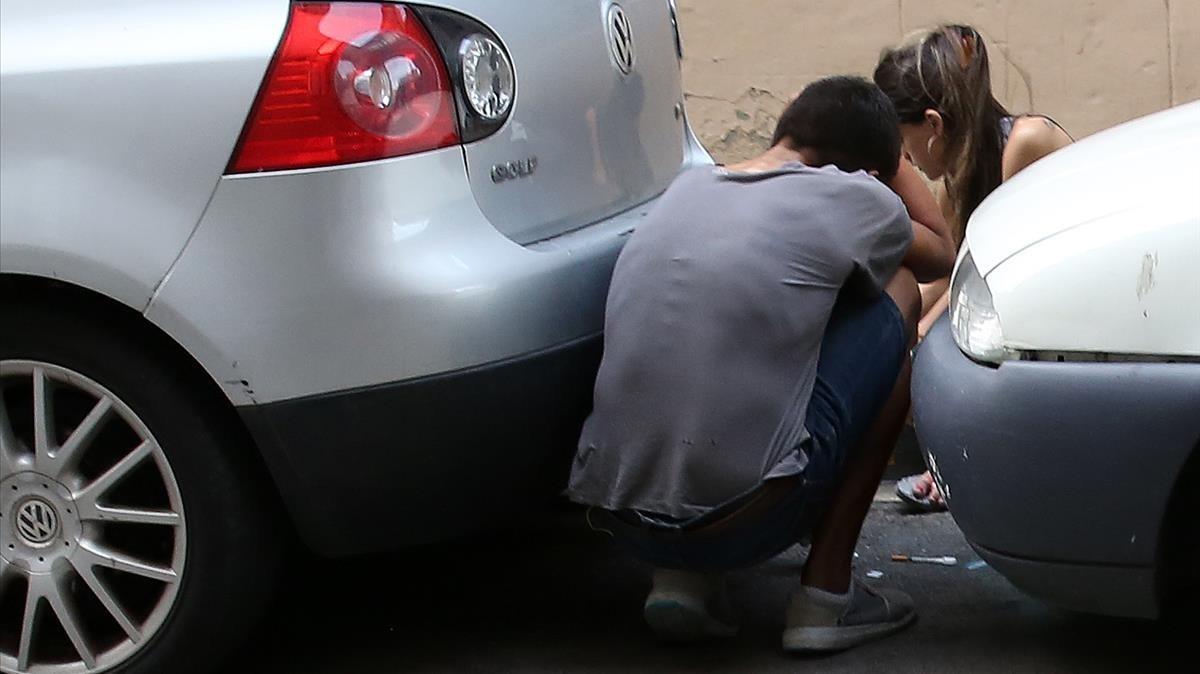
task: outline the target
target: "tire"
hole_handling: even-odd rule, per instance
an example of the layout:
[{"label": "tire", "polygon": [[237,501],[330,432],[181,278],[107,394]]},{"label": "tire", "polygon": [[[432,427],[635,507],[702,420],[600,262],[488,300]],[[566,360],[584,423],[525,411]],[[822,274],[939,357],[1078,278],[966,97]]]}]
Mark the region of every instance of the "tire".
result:
[{"label": "tire", "polygon": [[[246,435],[226,401],[150,329],[94,311],[63,312],[60,308],[16,303],[5,297],[5,327],[0,332],[0,381],[3,385],[1,434],[8,426],[0,514],[5,566],[0,568],[0,635],[0,663],[6,672],[62,659],[75,665],[61,671],[139,674],[213,671],[257,621],[269,600],[280,545],[275,506]],[[37,416],[28,413],[48,398],[56,437],[41,433],[44,448],[59,448],[39,465]],[[84,429],[91,414],[101,414],[98,429],[72,453],[73,430]],[[31,593],[46,597],[30,622],[26,608]],[[118,482],[96,477],[134,464]],[[65,611],[77,625],[74,640],[59,611]],[[20,659],[27,625],[32,625],[23,663]],[[105,393],[112,396],[107,412],[97,411]],[[92,653],[90,663],[79,646],[79,639]]]},{"label": "tire", "polygon": [[1200,601],[1200,529],[1196,525],[1196,518],[1200,511],[1200,447],[1197,447],[1185,464],[1169,501],[1167,518],[1163,525],[1163,544],[1160,586],[1160,603],[1167,623],[1193,634],[1200,625],[1200,619],[1195,610]]}]

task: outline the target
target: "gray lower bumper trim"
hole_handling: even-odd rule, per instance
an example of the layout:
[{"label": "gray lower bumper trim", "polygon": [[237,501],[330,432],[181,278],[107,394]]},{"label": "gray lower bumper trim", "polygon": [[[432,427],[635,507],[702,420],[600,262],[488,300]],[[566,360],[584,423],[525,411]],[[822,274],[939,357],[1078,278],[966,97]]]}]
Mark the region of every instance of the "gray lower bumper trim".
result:
[{"label": "gray lower bumper trim", "polygon": [[914,418],[921,447],[948,490],[952,512],[969,541],[1020,558],[1053,560],[1066,564],[1107,564],[1148,567],[1156,564],[1160,530],[1170,496],[1186,460],[1200,445],[1200,363],[1093,363],[1008,361],[997,367],[983,366],[965,357],[953,342],[945,319],[934,328],[917,352],[913,383]]},{"label": "gray lower bumper trim", "polygon": [[1159,608],[1156,598],[1156,573],[1153,567],[1106,566],[1059,563],[1025,559],[1010,556],[976,545],[977,553],[1002,575],[1020,589],[1045,602],[1071,610],[1126,617],[1158,618]]}]

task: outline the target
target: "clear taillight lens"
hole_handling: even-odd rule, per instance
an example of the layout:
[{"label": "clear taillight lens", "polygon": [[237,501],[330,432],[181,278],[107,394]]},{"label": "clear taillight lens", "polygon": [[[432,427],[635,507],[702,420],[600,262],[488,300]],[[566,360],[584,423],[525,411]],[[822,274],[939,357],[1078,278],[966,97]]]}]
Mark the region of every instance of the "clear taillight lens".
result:
[{"label": "clear taillight lens", "polygon": [[476,114],[488,121],[502,120],[507,116],[515,93],[515,82],[512,66],[507,54],[497,42],[484,35],[476,34],[465,39],[460,50],[463,85],[466,100]]},{"label": "clear taillight lens", "polygon": [[289,25],[270,68],[229,169],[231,174],[314,167],[373,160],[425,151],[457,144],[459,139],[451,84],[437,47],[414,13],[405,6],[388,3],[293,2]]},{"label": "clear taillight lens", "polygon": [[952,334],[958,347],[969,356],[977,360],[998,363],[1006,357],[1006,351],[1003,345],[1003,336],[999,317],[994,307],[991,292],[968,251],[960,263],[953,277],[950,298],[950,317]]}]

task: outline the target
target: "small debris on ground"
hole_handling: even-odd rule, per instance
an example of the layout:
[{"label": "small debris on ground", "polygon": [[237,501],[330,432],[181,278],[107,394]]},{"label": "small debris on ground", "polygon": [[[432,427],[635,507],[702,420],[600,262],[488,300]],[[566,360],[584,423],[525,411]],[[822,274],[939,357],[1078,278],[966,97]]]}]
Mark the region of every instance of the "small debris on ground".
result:
[{"label": "small debris on ground", "polygon": [[957,558],[953,556],[911,556],[903,554],[891,554],[891,561],[933,564],[947,566],[955,566],[958,562]]}]

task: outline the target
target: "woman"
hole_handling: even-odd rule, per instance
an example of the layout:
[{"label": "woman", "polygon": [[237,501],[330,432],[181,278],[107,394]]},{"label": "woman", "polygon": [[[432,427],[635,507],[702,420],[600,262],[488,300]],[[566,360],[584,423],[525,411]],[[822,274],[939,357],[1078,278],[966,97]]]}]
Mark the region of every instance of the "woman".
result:
[{"label": "woman", "polygon": [[[1053,120],[1039,115],[1013,116],[993,97],[989,61],[983,38],[972,26],[943,25],[883,54],[874,73],[874,81],[891,99],[899,116],[905,156],[931,180],[940,180],[939,201],[957,245],[961,245],[970,215],[995,188],[1031,163],[1072,142],[1072,138]],[[929,472],[906,478],[896,485],[902,498],[925,509],[944,509],[942,497]],[[918,332],[921,339],[949,305],[949,277],[922,286],[923,310]]]}]

